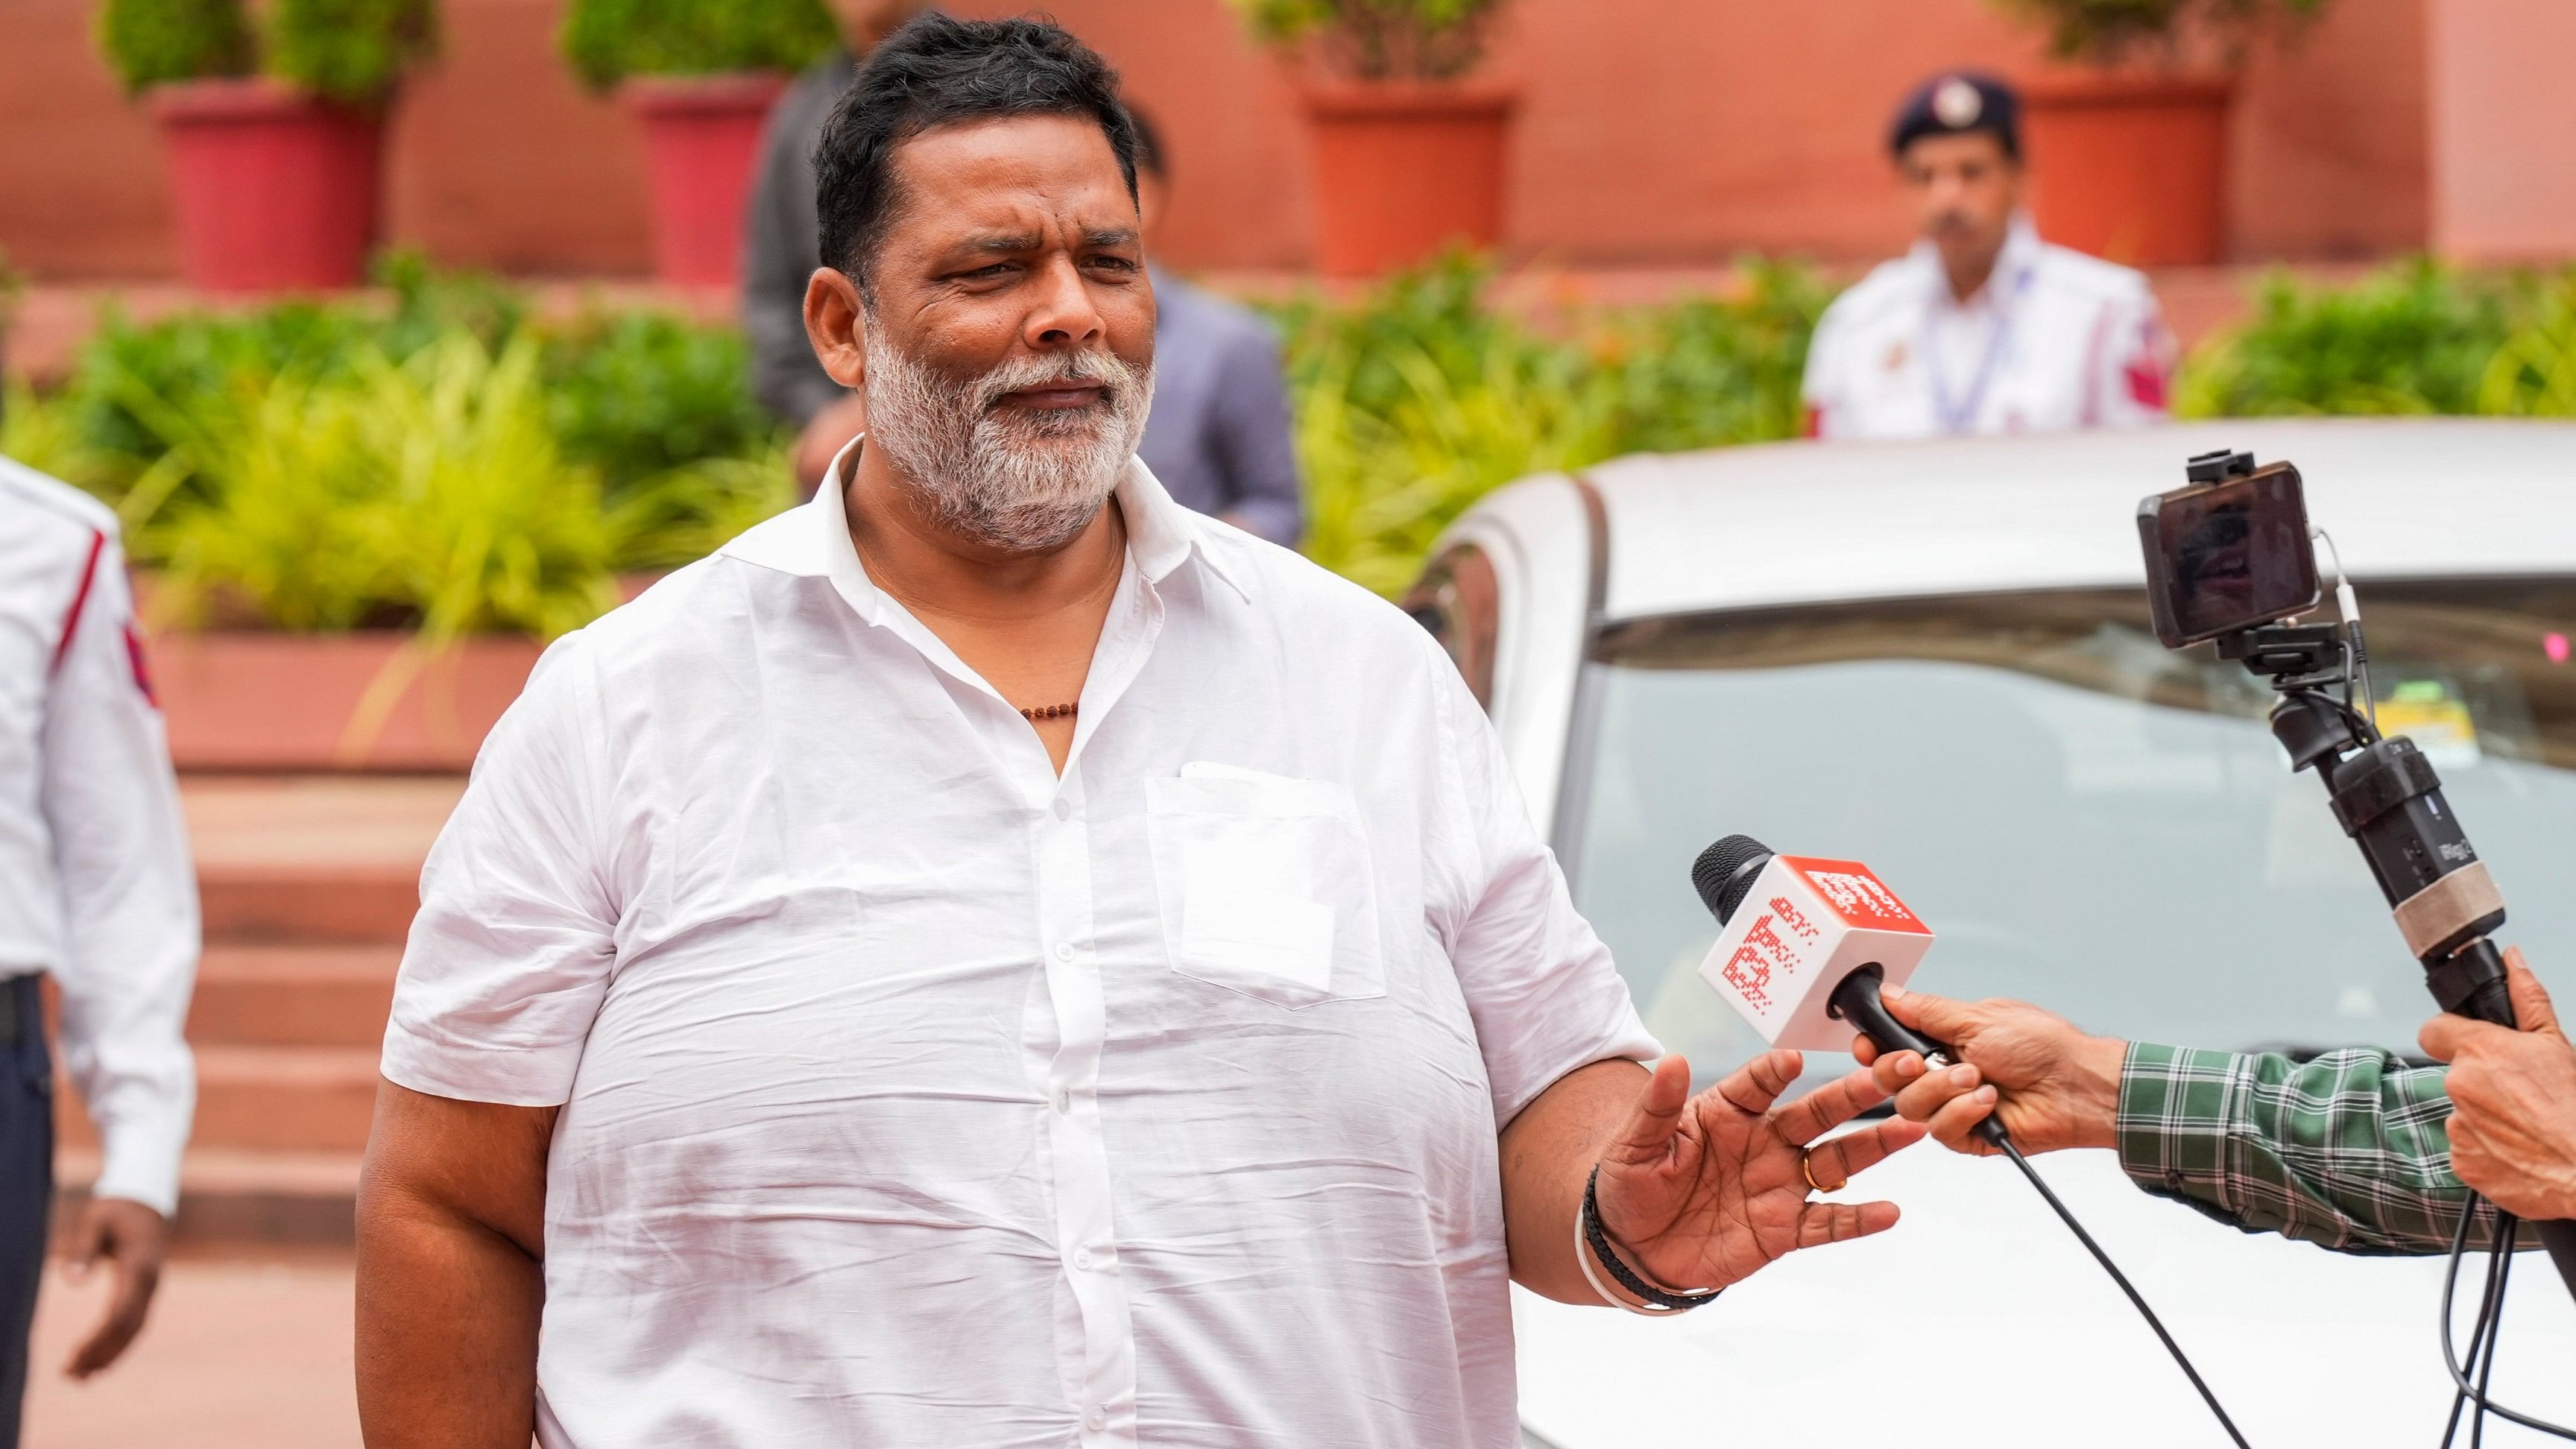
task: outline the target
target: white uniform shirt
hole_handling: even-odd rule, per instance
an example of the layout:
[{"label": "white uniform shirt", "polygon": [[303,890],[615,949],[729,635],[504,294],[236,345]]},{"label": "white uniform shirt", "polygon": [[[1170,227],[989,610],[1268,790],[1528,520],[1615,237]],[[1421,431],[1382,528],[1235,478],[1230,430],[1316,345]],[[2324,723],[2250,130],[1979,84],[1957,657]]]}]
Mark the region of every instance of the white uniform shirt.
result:
[{"label": "white uniform shirt", "polygon": [[1955,300],[1933,243],[1921,240],[1904,257],[1882,264],[1831,304],[1811,340],[1803,389],[1811,433],[1828,438],[1898,439],[2130,426],[2163,419],[2174,350],[2147,278],[2133,270],[2041,241],[2026,218],[2016,217],[1987,285],[1964,303]]},{"label": "white uniform shirt", "polygon": [[194,1104],[193,1064],[182,1035],[200,943],[194,879],[162,722],[148,692],[114,516],[90,497],[0,458],[0,978],[49,971],[62,996],[61,1043],[66,1067],[103,1139],[103,1166],[92,1192],[172,1212]]},{"label": "white uniform shirt", "polygon": [[1029,724],[862,570],[833,487],[554,647],[483,749],[470,788],[430,856],[383,1056],[393,1082],[453,1098],[563,1107],[548,1162],[538,1436],[545,1446],[1516,1445],[1497,1130],[1563,1074],[1597,1060],[1658,1051],[1525,812],[1491,730],[1435,642],[1391,606],[1291,553],[1179,508],[1139,463],[1119,488],[1129,553],[1080,701],[1078,733],[1061,781]]}]

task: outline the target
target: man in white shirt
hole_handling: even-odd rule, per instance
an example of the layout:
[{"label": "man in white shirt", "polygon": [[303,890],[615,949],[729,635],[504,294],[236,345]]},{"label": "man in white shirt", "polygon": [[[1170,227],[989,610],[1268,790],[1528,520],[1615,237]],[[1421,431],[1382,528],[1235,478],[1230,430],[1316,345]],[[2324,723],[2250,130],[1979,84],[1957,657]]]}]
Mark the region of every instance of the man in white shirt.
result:
[{"label": "man in white shirt", "polygon": [[2128,426],[2164,418],[2174,349],[2147,278],[2133,270],[2041,241],[2022,207],[2025,178],[2015,93],[1991,77],[1958,72],[1933,78],[1908,97],[1891,127],[1890,149],[1916,212],[1921,238],[1906,256],[1881,265],[1831,304],[1811,340],[1804,385],[1809,433],[1820,437],[1896,439]]},{"label": "man in white shirt", "polygon": [[388,1033],[359,1223],[359,1400],[371,1447],[710,1445],[1516,1445],[1509,1281],[1564,1300],[1684,1310],[1782,1253],[1886,1228],[1896,1209],[1813,1199],[1921,1133],[1894,1121],[1821,1138],[1880,1097],[1859,1073],[1776,1107],[1797,1055],[1772,1052],[1693,1098],[1686,1062],[1659,1054],[1518,800],[1493,734],[1435,643],[1388,604],[1271,544],[1177,506],[1133,455],[1153,383],[1155,307],[1137,236],[1132,129],[1101,60],[1051,23],[922,18],[878,49],[826,130],[817,181],[825,249],[805,314],[825,368],[865,396],[872,431],[837,458],[811,504],[761,526],[553,649],[489,742],[429,865]]},{"label": "man in white shirt", "polygon": [[105,1319],[74,1353],[66,1372],[84,1378],[115,1362],[142,1327],[156,1286],[194,1105],[193,1062],[182,1035],[199,951],[198,899],[164,733],[143,668],[114,516],[85,494],[0,458],[0,1060],[0,1374],[0,1446],[16,1445],[29,1332],[45,1251],[52,1178],[54,1102],[38,982],[51,973],[59,990],[65,1063],[102,1138],[103,1166],[67,1246],[75,1273],[109,1260],[117,1280]]}]

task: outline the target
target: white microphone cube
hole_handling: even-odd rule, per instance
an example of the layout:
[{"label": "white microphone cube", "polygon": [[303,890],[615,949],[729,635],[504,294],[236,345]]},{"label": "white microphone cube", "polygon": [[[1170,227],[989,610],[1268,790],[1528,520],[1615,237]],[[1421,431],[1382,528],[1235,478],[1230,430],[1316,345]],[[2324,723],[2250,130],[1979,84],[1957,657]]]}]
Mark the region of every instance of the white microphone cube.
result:
[{"label": "white microphone cube", "polygon": [[1766,862],[1700,966],[1700,976],[1771,1045],[1806,1050],[1849,1051],[1857,1028],[1827,1015],[1830,994],[1852,970],[1875,963],[1888,984],[1903,985],[1933,943],[1934,933],[1864,865],[1854,862],[1774,855]]}]

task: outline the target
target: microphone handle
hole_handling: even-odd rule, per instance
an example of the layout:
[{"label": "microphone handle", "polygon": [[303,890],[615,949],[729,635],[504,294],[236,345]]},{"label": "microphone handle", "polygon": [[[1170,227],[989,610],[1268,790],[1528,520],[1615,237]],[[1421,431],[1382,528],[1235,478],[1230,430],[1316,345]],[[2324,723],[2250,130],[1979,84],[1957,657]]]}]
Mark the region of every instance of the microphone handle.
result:
[{"label": "microphone handle", "polygon": [[[1828,1000],[1828,1010],[1835,1018],[1848,1021],[1882,1052],[1911,1050],[1929,1059],[1937,1055],[1955,1061],[1961,1059],[1953,1048],[1931,1039],[1895,1020],[1880,998],[1884,972],[1878,964],[1872,963],[1857,968],[1836,985]],[[2009,1139],[1998,1118],[1991,1113],[1972,1129],[1978,1137],[1999,1148],[2007,1147]]]},{"label": "microphone handle", "polygon": [[[2481,937],[2450,957],[2428,967],[2428,986],[2445,1011],[2511,1029],[2519,1028],[2507,989],[2502,954],[2490,938]],[[2526,1222],[2538,1236],[2561,1277],[2572,1292],[2576,1292],[2576,1219]]]}]

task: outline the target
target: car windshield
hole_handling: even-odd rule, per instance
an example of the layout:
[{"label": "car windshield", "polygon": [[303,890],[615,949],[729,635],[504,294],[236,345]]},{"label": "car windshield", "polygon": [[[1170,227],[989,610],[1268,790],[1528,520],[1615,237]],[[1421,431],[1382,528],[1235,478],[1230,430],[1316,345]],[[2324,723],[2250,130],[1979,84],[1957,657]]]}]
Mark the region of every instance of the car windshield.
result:
[{"label": "car windshield", "polygon": [[[1949,996],[2029,998],[2094,1029],[2138,1039],[2217,1047],[2379,1045],[2409,1052],[2432,1004],[2355,846],[2341,834],[2313,775],[2293,775],[2264,721],[2270,688],[2205,648],[2170,654],[2154,640],[2139,593],[2102,591],[1981,596],[1660,619],[1615,627],[1603,639],[1566,799],[1575,897],[1613,951],[1648,1025],[1705,1080],[1759,1051],[1757,1039],[1696,975],[1716,930],[1686,878],[1695,854],[1714,837],[1742,831],[1783,852],[1864,860],[1930,923],[1940,938],[1913,983]],[[2412,737],[2441,771],[2448,797],[2509,902],[2503,939],[2524,945],[2543,971],[2576,969],[2576,814],[2576,581],[2379,583],[2363,591],[2379,726]],[[1810,1084],[1848,1062],[1812,1061]]]}]

